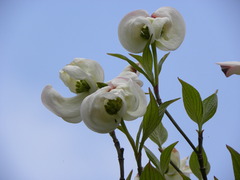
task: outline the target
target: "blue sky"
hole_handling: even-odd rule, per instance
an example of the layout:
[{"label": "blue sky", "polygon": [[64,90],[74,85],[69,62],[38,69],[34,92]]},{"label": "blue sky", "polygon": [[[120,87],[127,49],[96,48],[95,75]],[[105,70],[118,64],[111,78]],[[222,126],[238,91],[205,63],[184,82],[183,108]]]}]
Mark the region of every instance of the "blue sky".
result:
[{"label": "blue sky", "polygon": [[[210,162],[212,166],[208,179],[213,179],[213,174],[220,179],[233,179],[230,156],[224,145],[228,144],[240,152],[239,138],[240,116],[240,91],[239,76],[233,76],[226,78],[215,63],[221,61],[240,61],[240,32],[240,0],[204,0],[200,1],[182,0],[148,0],[123,0],[119,1],[105,0],[80,1],[74,0],[0,0],[0,58],[1,64],[0,79],[1,83],[0,90],[0,179],[7,180],[73,180],[118,179],[118,167],[116,153],[110,137],[90,131],[83,123],[77,124],[69,124],[53,114],[43,106],[40,99],[41,91],[45,85],[50,84],[64,96],[73,96],[58,77],[58,71],[76,57],[83,57],[98,61],[105,71],[105,81],[115,78],[127,64],[105,54],[109,52],[127,54],[118,41],[117,32],[118,24],[123,16],[129,12],[138,9],[144,9],[151,13],[163,6],[171,6],[179,10],[185,19],[187,30],[186,37],[180,48],[171,53],[163,68],[160,80],[160,91],[162,99],[166,100],[181,97],[181,87],[177,77],[187,81],[199,90],[203,98],[207,97],[218,89],[219,105],[216,115],[204,127],[204,145]],[[181,100],[171,106],[169,110],[194,143],[197,144],[196,125],[187,117]],[[165,145],[168,145],[179,140],[177,147],[181,154],[182,158],[190,154],[191,150],[178,133],[169,122],[167,118],[163,118],[163,123],[169,130],[169,138]],[[124,136],[117,132],[121,144],[125,149],[126,174],[132,169],[136,172],[136,168],[132,152]],[[136,120],[127,124],[132,132],[135,133],[140,121]],[[145,84],[143,88],[146,92],[149,85],[141,75],[141,77]],[[149,141],[147,146],[156,151],[156,147]],[[158,51],[160,57],[167,52]]]}]

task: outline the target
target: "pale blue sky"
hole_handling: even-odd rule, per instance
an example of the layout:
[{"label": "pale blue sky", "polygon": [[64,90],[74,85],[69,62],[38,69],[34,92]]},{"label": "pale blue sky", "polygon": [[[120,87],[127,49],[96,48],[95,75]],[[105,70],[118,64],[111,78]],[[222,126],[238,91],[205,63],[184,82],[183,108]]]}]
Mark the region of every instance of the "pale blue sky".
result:
[{"label": "pale blue sky", "polygon": [[[240,20],[240,0],[203,0],[199,1],[187,0],[115,0],[93,0],[89,1],[65,0],[0,0],[0,58],[1,64],[0,79],[1,83],[0,90],[0,180],[89,180],[104,179],[109,180],[118,179],[118,165],[116,153],[110,137],[90,131],[83,123],[77,124],[71,124],[67,123],[47,110],[41,103],[40,97],[43,86],[50,84],[64,96],[73,96],[58,77],[58,71],[76,57],[83,57],[98,61],[104,68],[106,81],[115,77],[128,64],[105,54],[109,52],[127,54],[118,41],[117,33],[118,23],[125,14],[136,9],[144,9],[151,13],[163,6],[171,6],[179,10],[185,19],[187,29],[186,38],[179,49],[171,53],[163,68],[160,80],[160,91],[163,101],[181,96],[181,86],[177,79],[179,77],[193,85],[198,89],[204,98],[218,90],[219,106],[216,116],[204,126],[205,132],[204,145],[212,167],[209,178],[213,180],[213,175],[223,180],[228,179],[233,179],[230,156],[224,145],[228,144],[240,152],[239,134],[240,121],[240,91],[239,76],[233,76],[226,78],[215,63],[221,61],[240,61]],[[197,143],[196,134],[196,125],[187,117],[181,100],[171,106],[169,110],[194,143]],[[181,140],[176,147],[180,151],[182,158],[190,154],[191,150],[178,133],[169,122],[166,117],[162,120],[169,131],[169,138],[165,145]],[[133,168],[136,175],[136,167],[132,152],[126,139],[116,131],[121,143],[125,150],[126,174]],[[137,120],[127,124],[134,133],[139,124]],[[150,141],[147,146],[156,152],[156,148]],[[141,77],[145,83],[143,90],[147,91],[148,83]],[[159,57],[166,53],[158,51]]]}]

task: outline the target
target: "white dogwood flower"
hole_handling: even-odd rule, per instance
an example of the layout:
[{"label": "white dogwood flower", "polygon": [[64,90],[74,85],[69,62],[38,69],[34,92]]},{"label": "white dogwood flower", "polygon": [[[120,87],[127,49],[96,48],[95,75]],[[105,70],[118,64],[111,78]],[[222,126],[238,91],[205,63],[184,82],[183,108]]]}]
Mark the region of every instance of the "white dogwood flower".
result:
[{"label": "white dogwood flower", "polygon": [[134,78],[130,78],[129,72],[127,76],[119,76],[107,83],[108,85],[98,90],[92,94],[86,97],[81,105],[81,115],[84,122],[88,128],[96,132],[101,133],[108,133],[112,131],[118,127],[121,120],[133,120],[139,117],[144,115],[147,106],[147,102],[145,94],[140,87],[137,80],[136,82]]},{"label": "white dogwood flower", "polygon": [[[171,154],[171,160],[184,174],[185,175],[188,177],[190,177],[190,175],[192,172],[189,166],[186,165],[188,158],[189,157],[183,158],[185,159],[180,160],[180,155],[178,151],[174,148]],[[169,165],[169,167],[168,171],[165,175],[165,179],[168,180],[182,180],[182,177],[181,176],[172,165]]]},{"label": "white dogwood flower", "polygon": [[220,65],[222,70],[226,77],[228,77],[234,74],[240,75],[240,62],[238,61],[228,61],[226,62],[219,62],[216,64]]},{"label": "white dogwood flower", "polygon": [[76,58],[68,65],[63,68],[60,72],[60,77],[66,86],[73,92],[77,94],[75,97],[67,98],[63,97],[50,85],[48,85],[43,89],[41,97],[43,104],[51,111],[55,114],[63,119],[68,122],[77,123],[82,121],[80,114],[80,106],[84,98],[90,94],[97,90],[96,82],[102,82],[104,79],[104,73],[102,67],[95,61],[87,59],[81,58]]},{"label": "white dogwood flower", "polygon": [[171,7],[162,7],[157,10],[150,16],[154,18],[153,25],[155,31],[155,35],[156,45],[159,49],[166,51],[170,51],[175,50],[180,46],[184,39],[186,30],[184,20],[181,14],[175,9]]},{"label": "white dogwood flower", "polygon": [[61,79],[68,88],[74,93],[79,93],[84,92],[88,90],[91,93],[97,90],[98,86],[97,88],[96,82],[102,82],[104,78],[104,72],[100,64],[95,61],[83,58],[75,58],[70,64],[65,66],[60,72],[60,77]]},{"label": "white dogwood flower", "polygon": [[125,49],[129,51],[134,53],[138,53],[142,52],[148,40],[152,35],[151,43],[156,42],[156,46],[160,49],[165,51],[174,50],[178,48],[181,44],[184,39],[185,35],[185,23],[180,13],[175,9],[171,7],[161,7],[150,16],[145,10],[138,10],[128,13],[121,21],[118,28],[118,36],[121,43]]}]

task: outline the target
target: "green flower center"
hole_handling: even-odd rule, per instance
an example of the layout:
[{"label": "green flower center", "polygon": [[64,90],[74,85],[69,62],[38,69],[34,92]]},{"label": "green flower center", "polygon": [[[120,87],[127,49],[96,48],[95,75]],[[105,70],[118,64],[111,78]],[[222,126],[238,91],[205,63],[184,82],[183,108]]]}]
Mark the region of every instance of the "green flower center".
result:
[{"label": "green flower center", "polygon": [[76,82],[76,93],[88,92],[90,89],[90,87],[86,80],[79,80],[77,81]]},{"label": "green flower center", "polygon": [[118,97],[115,99],[107,100],[109,101],[105,104],[107,105],[104,105],[105,109],[108,114],[113,115],[117,114],[120,109],[121,109],[122,105],[122,99]]},{"label": "green flower center", "polygon": [[150,37],[150,35],[148,25],[147,27],[146,25],[142,27],[140,36],[143,38],[148,40]]}]

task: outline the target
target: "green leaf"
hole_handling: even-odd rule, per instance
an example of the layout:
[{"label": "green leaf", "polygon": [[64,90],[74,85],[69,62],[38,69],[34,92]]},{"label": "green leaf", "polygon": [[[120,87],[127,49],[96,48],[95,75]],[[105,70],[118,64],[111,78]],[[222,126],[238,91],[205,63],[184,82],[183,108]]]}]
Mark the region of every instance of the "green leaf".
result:
[{"label": "green leaf", "polygon": [[144,149],[147,155],[147,156],[151,162],[155,165],[156,168],[160,170],[160,162],[156,156],[152,153],[152,151],[145,146],[144,145]]},{"label": "green leaf", "polygon": [[160,122],[159,115],[158,105],[150,89],[149,88],[150,100],[150,101],[147,107],[147,109],[145,115],[144,115],[142,124],[143,130],[142,140],[141,141],[140,146],[141,148],[146,140],[154,130]]},{"label": "green leaf", "polygon": [[159,114],[160,120],[161,120],[168,106],[174,102],[180,99],[181,98],[175,98],[177,99],[170,100],[163,103],[159,106]]},{"label": "green leaf", "polygon": [[138,149],[140,138],[142,131],[142,123],[143,125],[142,121],[141,123],[138,130],[136,137],[136,145],[137,149]]},{"label": "green leaf", "polygon": [[138,71],[143,74],[145,73],[138,65],[131,60],[125,56],[120,54],[108,53],[107,52],[108,55],[122,59],[126,61],[133,67]]},{"label": "green leaf", "polygon": [[[191,169],[193,173],[196,177],[201,180],[202,179],[201,170],[200,172],[200,167],[197,155],[195,152],[192,152],[191,156],[190,157],[189,164]],[[208,174],[210,170],[210,165],[209,163],[205,152],[203,148],[202,154],[203,156],[203,158],[204,166],[206,170],[206,174]]]},{"label": "green leaf", "polygon": [[183,179],[184,180],[192,180],[190,178],[183,174],[180,174]]},{"label": "green leaf", "polygon": [[227,149],[228,149],[231,155],[233,167],[234,172],[235,180],[240,180],[240,170],[239,172],[240,168],[240,154],[235,150],[231,147],[227,145]]},{"label": "green leaf", "polygon": [[145,114],[143,118],[143,132],[142,139],[140,145],[141,148],[148,137],[149,137],[159,124],[160,123],[162,119],[164,114],[167,107],[174,102],[179,99],[179,98],[168,101],[165,102],[160,105],[158,109],[158,107],[157,103],[150,89],[149,91],[150,97],[150,101]]},{"label": "green leaf", "polygon": [[182,85],[182,93],[184,106],[186,111],[188,115],[193,121],[197,123],[200,128],[202,126],[203,108],[203,104],[199,93],[194,87],[180,79],[179,80]]},{"label": "green leaf", "polygon": [[160,74],[162,67],[163,64],[170,53],[170,52],[166,54],[165,54],[161,59],[158,64],[158,76]]},{"label": "green leaf", "polygon": [[147,73],[134,62],[125,56],[120,54],[108,53],[107,53],[108,55],[122,59],[126,61],[134,68],[139,72],[141,73],[151,82],[153,81],[153,77],[149,77]]},{"label": "green leaf", "polygon": [[218,180],[219,179],[214,176],[214,180]]},{"label": "green leaf", "polygon": [[134,54],[132,54],[130,53],[129,55],[136,59],[141,65],[143,60],[142,56]]},{"label": "green leaf", "polygon": [[132,175],[133,171],[134,170],[131,170],[127,178],[125,179],[127,180],[131,180]]},{"label": "green leaf", "polygon": [[171,154],[173,149],[178,142],[176,142],[170,145],[166,148],[165,148],[161,154],[160,159],[160,167],[163,174],[164,172],[164,175],[167,171],[169,167],[170,159],[171,161]]},{"label": "green leaf", "polygon": [[168,133],[166,129],[161,122],[155,129],[150,136],[150,139],[155,143],[159,146],[157,147],[161,147],[163,143],[167,140],[168,136]]},{"label": "green leaf", "polygon": [[150,162],[144,167],[144,169],[140,177],[140,180],[165,180],[165,179],[157,169],[152,166]]},{"label": "green leaf", "polygon": [[142,58],[142,62],[141,64],[143,68],[150,78],[153,79],[153,71],[152,73],[153,65],[153,58],[152,53],[149,47],[149,43],[147,43],[143,51]]},{"label": "green leaf", "polygon": [[98,87],[98,88],[102,88],[103,87],[108,86],[108,84],[102,82],[98,82],[96,83]]},{"label": "green leaf", "polygon": [[202,124],[203,124],[213,117],[216,112],[218,104],[217,90],[215,93],[206,98],[203,102],[203,117]]}]

